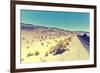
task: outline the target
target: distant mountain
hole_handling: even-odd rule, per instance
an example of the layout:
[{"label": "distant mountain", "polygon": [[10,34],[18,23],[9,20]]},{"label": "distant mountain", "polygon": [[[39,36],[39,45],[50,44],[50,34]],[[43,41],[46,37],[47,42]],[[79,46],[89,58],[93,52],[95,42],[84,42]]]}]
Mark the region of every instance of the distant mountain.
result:
[{"label": "distant mountain", "polygon": [[43,28],[48,29],[48,27],[38,26],[32,25],[34,24],[29,24],[21,23],[21,29],[24,30],[31,30],[39,28]]},{"label": "distant mountain", "polygon": [[21,23],[21,30],[30,30],[31,31],[35,29],[43,29],[50,32],[68,32],[73,33],[73,32],[77,34],[78,35],[88,34],[86,35],[89,36],[89,32],[81,31],[71,31],[63,29],[52,27],[39,26],[37,26],[33,24],[29,24]]},{"label": "distant mountain", "polygon": [[70,31],[58,28],[52,27],[39,26],[37,26],[33,24],[29,24],[21,23],[21,29],[24,30],[29,30],[38,29],[42,28],[40,29],[46,29],[54,31],[61,31],[68,32],[72,32]]}]

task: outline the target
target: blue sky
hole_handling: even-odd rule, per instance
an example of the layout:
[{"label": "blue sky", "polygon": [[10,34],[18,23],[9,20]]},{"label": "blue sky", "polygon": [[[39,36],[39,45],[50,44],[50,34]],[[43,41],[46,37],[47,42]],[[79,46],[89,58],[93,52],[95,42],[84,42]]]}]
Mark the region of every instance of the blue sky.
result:
[{"label": "blue sky", "polygon": [[85,31],[89,32],[89,27],[90,21],[89,23],[90,19],[90,14],[89,13],[75,12],[63,12],[49,11],[43,11],[29,10],[21,10],[21,23],[31,24],[39,26],[54,27],[63,29],[67,30],[76,31]]}]

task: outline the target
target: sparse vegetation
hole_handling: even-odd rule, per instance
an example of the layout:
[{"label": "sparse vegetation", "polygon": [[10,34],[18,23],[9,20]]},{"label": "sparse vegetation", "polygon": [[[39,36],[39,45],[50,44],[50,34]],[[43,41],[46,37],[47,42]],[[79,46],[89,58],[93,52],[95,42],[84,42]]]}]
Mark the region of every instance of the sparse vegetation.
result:
[{"label": "sparse vegetation", "polygon": [[43,36],[39,37],[42,39],[43,39]]},{"label": "sparse vegetation", "polygon": [[54,41],[57,42],[57,40]]},{"label": "sparse vegetation", "polygon": [[41,60],[41,62],[47,62],[45,60]]},{"label": "sparse vegetation", "polygon": [[46,58],[48,55],[48,53],[46,53],[45,56]]},{"label": "sparse vegetation", "polygon": [[39,52],[37,50],[35,53],[35,56],[38,56],[39,54]]},{"label": "sparse vegetation", "polygon": [[67,47],[66,51],[70,51]]},{"label": "sparse vegetation", "polygon": [[29,49],[29,46],[26,48]]},{"label": "sparse vegetation", "polygon": [[47,42],[47,44],[50,44],[50,42]]},{"label": "sparse vegetation", "polygon": [[24,40],[25,40],[24,36],[23,39]]},{"label": "sparse vegetation", "polygon": [[42,40],[39,41],[42,42]]},{"label": "sparse vegetation", "polygon": [[[82,50],[79,48],[83,48],[84,50],[84,47],[78,46],[74,46],[76,45],[80,45],[81,43],[77,41],[76,35],[73,39],[72,35],[73,37],[73,33],[68,33],[70,32],[63,31],[56,29],[54,33],[50,33],[53,32],[49,29],[50,30],[48,33],[48,29],[44,30],[46,29],[35,29],[37,30],[32,31],[34,30],[28,31],[23,31],[22,29],[21,36],[21,42],[22,40],[21,45],[22,43],[21,47],[21,51],[22,49],[21,54],[22,52],[21,57],[22,58],[21,61],[23,63],[32,63],[37,61],[38,62],[46,62],[60,60],[61,62],[62,58],[64,62],[64,60],[66,61],[68,60],[66,59],[71,60],[70,56],[78,53],[77,52],[77,51],[75,51],[75,54],[73,50],[78,50],[80,52],[81,52],[80,54],[81,55],[82,52],[80,50]],[[44,33],[41,32],[44,31]],[[82,51],[85,52],[87,51]],[[83,57],[82,58],[83,60]]]},{"label": "sparse vegetation", "polygon": [[41,43],[41,45],[44,45],[44,43]]},{"label": "sparse vegetation", "polygon": [[27,57],[33,56],[35,54],[31,53],[28,53]]},{"label": "sparse vegetation", "polygon": [[67,45],[70,45],[68,44],[70,43],[66,42]]},{"label": "sparse vegetation", "polygon": [[[57,55],[57,53],[61,53],[67,50],[68,51],[70,50],[65,48],[70,45],[69,44],[68,41],[67,43],[68,39],[63,39],[65,40],[61,40],[55,45],[57,46],[51,47],[50,55],[51,54],[55,52]],[[57,42],[57,40],[54,41]]]},{"label": "sparse vegetation", "polygon": [[29,43],[28,39],[27,42],[28,43]]},{"label": "sparse vegetation", "polygon": [[68,40],[71,42],[71,38],[69,36]]}]

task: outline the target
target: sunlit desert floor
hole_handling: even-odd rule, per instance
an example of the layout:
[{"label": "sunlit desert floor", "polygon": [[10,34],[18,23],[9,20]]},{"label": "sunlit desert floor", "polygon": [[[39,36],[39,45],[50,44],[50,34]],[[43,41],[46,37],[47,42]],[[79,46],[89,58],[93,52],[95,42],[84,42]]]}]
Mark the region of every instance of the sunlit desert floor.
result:
[{"label": "sunlit desert floor", "polygon": [[27,63],[42,62],[52,62],[57,61],[55,62],[60,61],[68,61],[83,60],[88,60],[89,58],[89,54],[85,47],[82,44],[77,36],[77,34],[75,33],[69,32],[58,30],[45,29],[39,28],[41,29],[25,30],[21,30],[21,63]]}]

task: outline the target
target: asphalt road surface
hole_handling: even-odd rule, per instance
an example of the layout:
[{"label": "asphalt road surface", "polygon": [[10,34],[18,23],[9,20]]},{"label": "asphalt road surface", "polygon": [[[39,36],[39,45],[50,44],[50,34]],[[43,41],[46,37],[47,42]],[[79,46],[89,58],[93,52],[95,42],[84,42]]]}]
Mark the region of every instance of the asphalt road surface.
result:
[{"label": "asphalt road surface", "polygon": [[89,54],[90,52],[90,47],[88,46],[90,46],[89,42],[82,38],[83,37],[78,36],[78,37],[80,41],[86,49],[88,52]]}]

